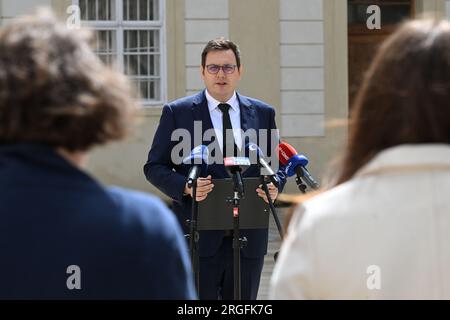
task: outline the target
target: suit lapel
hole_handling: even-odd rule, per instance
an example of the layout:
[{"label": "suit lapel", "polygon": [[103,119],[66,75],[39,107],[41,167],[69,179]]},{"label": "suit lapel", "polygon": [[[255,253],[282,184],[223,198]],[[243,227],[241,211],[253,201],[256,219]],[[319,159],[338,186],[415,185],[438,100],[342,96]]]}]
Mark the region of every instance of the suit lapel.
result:
[{"label": "suit lapel", "polygon": [[192,106],[193,118],[194,121],[202,121],[202,133],[207,130],[213,128],[212,122],[210,116],[206,98],[204,91],[203,91],[198,94],[194,98]]},{"label": "suit lapel", "polygon": [[[258,144],[258,137],[259,123],[255,108],[249,99],[244,96],[237,94],[238,100],[239,100],[241,119],[241,129],[245,134],[249,130],[255,130],[256,136],[251,140],[252,135],[247,135],[242,137],[241,155],[249,157],[249,151],[247,146],[250,142]],[[254,167],[253,165],[245,169],[242,173],[244,177],[251,172],[250,168]]]},{"label": "suit lapel", "polygon": [[[237,94],[238,99],[239,101],[241,117],[241,128],[243,132],[245,132],[250,129],[255,130],[258,136],[259,124],[258,119],[256,115],[256,111],[254,107],[250,101],[244,96]],[[244,141],[243,139],[242,143],[244,148],[249,142],[258,143],[258,141]]]}]

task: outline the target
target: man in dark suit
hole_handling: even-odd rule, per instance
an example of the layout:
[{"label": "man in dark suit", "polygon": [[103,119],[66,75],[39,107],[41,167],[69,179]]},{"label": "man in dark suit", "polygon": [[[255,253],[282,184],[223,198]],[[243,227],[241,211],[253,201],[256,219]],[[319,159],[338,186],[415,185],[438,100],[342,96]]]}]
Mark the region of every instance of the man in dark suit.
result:
[{"label": "man in dark suit", "polygon": [[[174,101],[164,106],[161,118],[144,169],[145,175],[150,182],[173,199],[173,209],[177,214],[180,224],[186,229],[186,220],[190,218],[191,210],[192,191],[185,181],[191,166],[174,161],[171,155],[176,143],[170,138],[175,129],[184,129],[192,135],[195,135],[194,122],[200,121],[202,126],[201,137],[192,137],[191,148],[195,147],[193,141],[201,141],[207,144],[203,139],[205,131],[214,129],[216,141],[220,147],[222,155],[219,159],[223,161],[223,156],[234,156],[238,152],[243,153],[246,142],[238,131],[267,129],[269,133],[265,138],[269,151],[275,147],[270,138],[270,129],[276,129],[274,109],[261,101],[240,95],[235,91],[242,72],[239,49],[235,44],[223,38],[209,41],[202,53],[201,75],[207,89],[197,94]],[[232,232],[228,231],[200,231],[199,251],[200,259],[200,282],[199,293],[200,299],[233,299],[233,267]],[[268,229],[255,229],[253,230],[242,230],[241,235],[248,239],[248,245],[241,250],[241,299],[256,299],[264,257],[267,251]],[[196,197],[197,201],[203,201],[214,188],[210,178],[229,178],[222,161],[218,161],[208,167],[208,177],[199,178]],[[257,165],[253,165],[242,173],[244,177],[260,177],[260,170]],[[271,199],[275,199],[280,191],[271,183],[269,187]],[[279,190],[285,185],[285,175],[279,170],[277,174],[280,181]],[[256,192],[259,196],[267,201],[264,193],[259,187]],[[232,129],[232,133],[228,134],[224,131]]]}]

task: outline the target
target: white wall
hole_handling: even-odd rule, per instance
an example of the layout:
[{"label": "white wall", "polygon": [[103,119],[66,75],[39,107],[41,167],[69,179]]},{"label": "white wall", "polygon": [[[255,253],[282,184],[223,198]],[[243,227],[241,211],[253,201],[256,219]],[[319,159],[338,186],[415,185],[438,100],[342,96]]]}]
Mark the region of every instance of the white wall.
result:
[{"label": "white wall", "polygon": [[[281,121],[280,126],[283,137],[311,137],[324,136],[324,41],[323,0],[281,0],[280,5],[280,34],[281,98]],[[201,90],[204,86],[199,74],[200,59],[201,51],[207,41],[220,36],[229,37],[229,0],[185,0],[185,38],[186,60],[186,94],[190,95]]]},{"label": "white wall", "polygon": [[185,41],[186,63],[186,94],[190,95],[203,89],[204,85],[200,75],[201,53],[205,45],[209,40],[223,36],[229,38],[229,0],[185,0]]},{"label": "white wall", "polygon": [[324,136],[324,32],[323,9],[323,0],[281,0],[280,5],[280,45],[281,59],[280,63],[281,71],[281,133],[283,137],[301,137]]},{"label": "white wall", "polygon": [[0,24],[4,24],[16,16],[24,14],[33,12],[37,7],[44,6],[51,7],[51,0],[0,0]]},{"label": "white wall", "polygon": [[446,0],[445,4],[446,12],[446,16],[449,21],[450,19],[450,0]]}]

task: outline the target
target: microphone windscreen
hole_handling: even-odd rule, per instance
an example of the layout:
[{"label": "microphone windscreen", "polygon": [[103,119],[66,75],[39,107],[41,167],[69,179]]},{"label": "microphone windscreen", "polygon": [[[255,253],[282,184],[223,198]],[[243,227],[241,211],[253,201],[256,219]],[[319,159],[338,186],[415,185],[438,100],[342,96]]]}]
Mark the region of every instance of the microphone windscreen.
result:
[{"label": "microphone windscreen", "polygon": [[207,146],[203,145],[199,145],[193,149],[192,150],[189,156],[183,159],[183,164],[204,164],[202,163],[208,164],[209,162],[209,151]]},{"label": "microphone windscreen", "polygon": [[285,173],[290,177],[295,175],[296,173],[296,168],[299,166],[305,167],[308,163],[310,161],[303,155],[299,155],[297,154],[290,158],[285,169]]},{"label": "microphone windscreen", "polygon": [[224,166],[227,167],[231,167],[238,166],[242,168],[243,167],[248,167],[251,165],[250,160],[249,158],[245,157],[227,157],[225,158],[224,159]]},{"label": "microphone windscreen", "polygon": [[287,165],[289,161],[293,156],[297,155],[297,152],[294,147],[293,147],[289,144],[285,142],[283,142],[279,144],[277,148],[278,150],[278,154],[280,162],[284,165]]},{"label": "microphone windscreen", "polygon": [[257,144],[253,143],[248,143],[246,146],[250,152],[255,153],[259,156],[264,156],[264,154]]}]

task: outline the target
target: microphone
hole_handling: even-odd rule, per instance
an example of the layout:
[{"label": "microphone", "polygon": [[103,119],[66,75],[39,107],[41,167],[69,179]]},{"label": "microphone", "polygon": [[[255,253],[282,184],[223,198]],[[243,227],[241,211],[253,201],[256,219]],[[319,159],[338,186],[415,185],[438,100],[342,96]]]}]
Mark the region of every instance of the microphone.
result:
[{"label": "microphone", "polygon": [[224,158],[224,165],[227,170],[233,175],[234,191],[237,191],[241,197],[244,195],[244,187],[241,172],[243,169],[249,167],[251,164],[249,158],[245,157],[228,157]]},{"label": "microphone", "polygon": [[207,170],[208,164],[209,151],[207,146],[203,145],[199,145],[192,150],[189,156],[183,159],[183,164],[193,164],[190,170],[187,178],[187,182],[188,188],[192,187],[194,181],[201,175],[205,175]]},{"label": "microphone", "polygon": [[283,142],[278,145],[278,150],[279,158],[281,163],[286,166],[285,173],[290,177],[296,174],[298,178],[303,178],[306,183],[313,189],[318,189],[319,185],[311,175],[306,168],[305,168],[309,161],[304,155],[299,155],[295,149],[289,144],[285,142]]},{"label": "microphone", "polygon": [[259,148],[257,144],[253,143],[249,143],[246,147],[248,147],[249,151],[253,154],[256,154],[257,159],[260,166],[264,168],[268,174],[266,175],[269,176],[270,180],[275,186],[277,189],[279,186],[279,180],[270,166],[267,162],[264,155],[263,151]]}]

